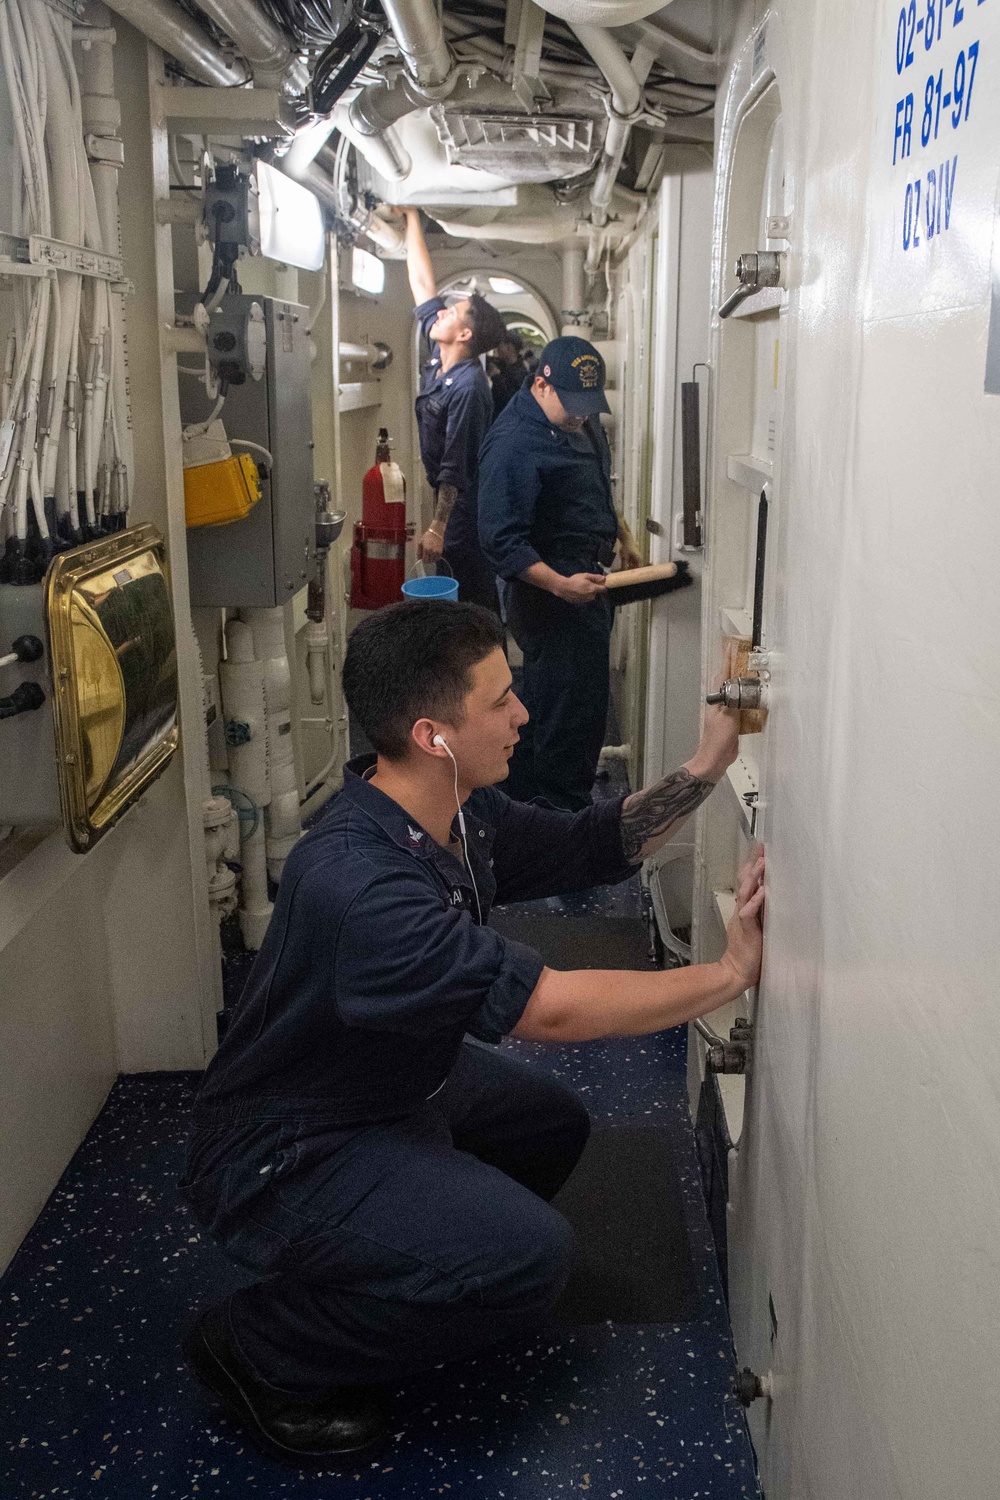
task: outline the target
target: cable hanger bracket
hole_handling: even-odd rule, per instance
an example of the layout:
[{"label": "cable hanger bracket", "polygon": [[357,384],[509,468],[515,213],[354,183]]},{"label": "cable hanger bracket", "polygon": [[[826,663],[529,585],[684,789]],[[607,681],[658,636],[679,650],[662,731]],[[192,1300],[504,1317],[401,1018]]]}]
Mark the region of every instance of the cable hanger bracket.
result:
[{"label": "cable hanger bracket", "polygon": [[123,283],[124,276],[121,258],[33,233],[27,238],[0,231],[0,274],[44,276],[56,271],[91,276],[114,283]]}]

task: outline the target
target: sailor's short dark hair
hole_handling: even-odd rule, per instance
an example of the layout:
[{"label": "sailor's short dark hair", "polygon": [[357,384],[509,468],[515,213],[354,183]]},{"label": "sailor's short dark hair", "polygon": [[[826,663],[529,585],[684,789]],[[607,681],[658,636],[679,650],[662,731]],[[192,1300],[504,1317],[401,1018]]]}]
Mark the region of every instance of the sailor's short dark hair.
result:
[{"label": "sailor's short dark hair", "polygon": [[437,600],[407,600],[386,607],[366,617],[349,637],[342,673],[343,689],[348,708],[378,754],[389,760],[402,760],[408,752],[412,725],[425,716],[459,726],[464,716],[464,700],[472,686],[472,668],[503,645],[503,629],[496,615],[474,604]]},{"label": "sailor's short dark hair", "polygon": [[492,350],[507,337],[507,328],[502,316],[480,293],[473,293],[469,298],[469,307],[465,318],[472,331],[470,350],[473,357],[477,357]]}]

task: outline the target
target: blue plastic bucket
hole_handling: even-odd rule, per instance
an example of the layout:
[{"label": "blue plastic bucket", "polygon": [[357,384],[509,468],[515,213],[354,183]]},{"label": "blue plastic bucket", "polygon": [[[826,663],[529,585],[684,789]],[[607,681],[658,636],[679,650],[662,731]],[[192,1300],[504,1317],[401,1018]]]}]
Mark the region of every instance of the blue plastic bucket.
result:
[{"label": "blue plastic bucket", "polygon": [[402,594],[408,598],[452,600],[457,600],[459,592],[458,583],[455,578],[446,576],[426,576],[406,580],[401,587]]}]

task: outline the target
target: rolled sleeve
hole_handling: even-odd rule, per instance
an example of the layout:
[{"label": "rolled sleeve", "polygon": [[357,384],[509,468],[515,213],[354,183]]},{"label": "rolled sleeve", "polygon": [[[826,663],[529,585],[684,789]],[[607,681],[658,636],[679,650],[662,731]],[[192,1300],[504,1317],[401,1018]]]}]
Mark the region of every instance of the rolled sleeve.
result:
[{"label": "rolled sleeve", "polygon": [[503,952],[500,971],[480,1008],[467,1025],[468,1032],[481,1040],[496,1044],[512,1031],[521,1017],[543,971],[544,964],[539,954],[529,947],[514,940],[502,940]]},{"label": "rolled sleeve", "polygon": [[436,349],[436,345],[430,339],[430,330],[439,312],[445,308],[446,304],[445,300],[439,296],[435,296],[422,303],[415,306],[414,315],[423,337],[431,343],[432,349]]},{"label": "rolled sleeve", "polygon": [[487,1040],[499,1040],[518,1020],[544,966],[540,957],[522,945],[502,938],[492,928],[477,926],[468,912],[451,906],[433,891],[419,870],[374,878],[355,898],[339,926],[333,961],[333,986],[337,1014],[345,1026],[420,1036],[460,1026]]}]

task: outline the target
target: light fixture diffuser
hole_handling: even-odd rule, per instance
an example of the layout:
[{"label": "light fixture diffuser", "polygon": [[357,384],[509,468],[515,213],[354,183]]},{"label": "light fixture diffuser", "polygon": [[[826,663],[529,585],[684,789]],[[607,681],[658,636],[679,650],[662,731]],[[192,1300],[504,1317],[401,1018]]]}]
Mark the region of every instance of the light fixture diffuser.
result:
[{"label": "light fixture diffuser", "polygon": [[352,266],[351,275],[352,283],[357,289],[373,295],[381,295],[385,285],[385,265],[379,258],[360,248],[354,247],[352,254]]},{"label": "light fixture diffuser", "polygon": [[261,254],[270,259],[305,270],[316,271],[323,267],[325,250],[325,231],[322,210],[318,199],[312,192],[269,164],[258,160],[255,164],[259,207]]}]

